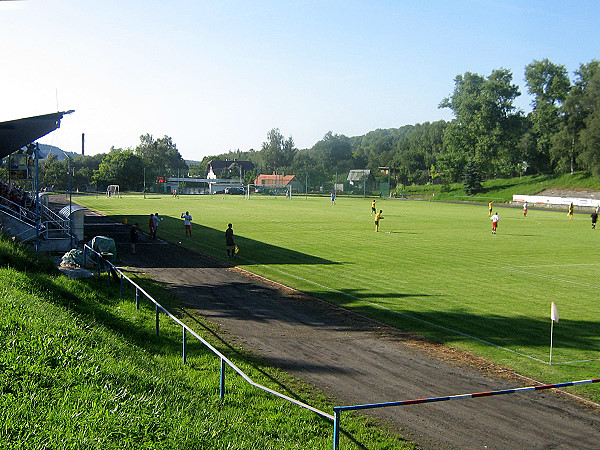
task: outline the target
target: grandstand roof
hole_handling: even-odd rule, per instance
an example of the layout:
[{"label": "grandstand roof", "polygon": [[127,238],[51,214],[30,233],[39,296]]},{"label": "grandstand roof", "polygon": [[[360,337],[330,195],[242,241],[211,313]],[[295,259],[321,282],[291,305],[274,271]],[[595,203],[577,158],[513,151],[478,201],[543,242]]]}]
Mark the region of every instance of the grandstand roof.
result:
[{"label": "grandstand roof", "polygon": [[3,122],[0,122],[0,158],[3,158],[60,127],[60,121],[65,114],[69,114],[74,111],[69,111],[65,112],[59,112],[43,115]]}]

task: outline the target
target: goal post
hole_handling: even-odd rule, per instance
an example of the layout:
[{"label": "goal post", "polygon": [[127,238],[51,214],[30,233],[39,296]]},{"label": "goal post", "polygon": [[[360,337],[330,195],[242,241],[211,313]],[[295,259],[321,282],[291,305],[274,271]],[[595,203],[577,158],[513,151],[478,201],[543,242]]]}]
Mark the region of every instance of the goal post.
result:
[{"label": "goal post", "polygon": [[251,187],[253,188],[251,189],[255,189],[255,185],[253,184],[248,184],[246,187],[246,193],[245,197],[247,200],[250,199]]},{"label": "goal post", "polygon": [[120,190],[119,185],[110,185],[107,187],[106,196],[109,197],[120,197]]},{"label": "goal post", "polygon": [[267,186],[262,185],[248,184],[246,187],[245,198],[249,200],[252,194],[257,194],[275,196],[284,196],[289,199],[293,198],[292,197],[292,185],[265,185]]}]

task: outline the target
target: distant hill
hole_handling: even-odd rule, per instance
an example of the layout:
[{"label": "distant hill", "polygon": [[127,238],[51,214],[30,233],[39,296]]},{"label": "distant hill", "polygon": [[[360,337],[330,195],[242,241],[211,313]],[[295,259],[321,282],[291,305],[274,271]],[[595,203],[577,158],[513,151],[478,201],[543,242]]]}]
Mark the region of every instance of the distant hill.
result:
[{"label": "distant hill", "polygon": [[186,164],[190,167],[195,165],[199,165],[203,162],[199,161],[189,160],[185,160]]},{"label": "distant hill", "polygon": [[39,151],[40,159],[45,159],[52,154],[56,156],[59,161],[61,161],[67,158],[67,156],[74,157],[78,155],[78,153],[71,152],[67,152],[55,146],[44,144],[39,144]]}]

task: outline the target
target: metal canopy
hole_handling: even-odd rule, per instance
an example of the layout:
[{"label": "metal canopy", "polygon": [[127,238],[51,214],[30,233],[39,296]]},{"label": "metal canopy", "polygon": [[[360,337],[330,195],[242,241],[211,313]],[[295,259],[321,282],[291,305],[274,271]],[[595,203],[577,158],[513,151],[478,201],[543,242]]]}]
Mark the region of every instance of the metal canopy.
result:
[{"label": "metal canopy", "polygon": [[71,214],[73,214],[78,211],[88,209],[79,205],[73,204],[71,205],[67,205],[62,208],[58,211],[58,215],[65,218],[69,218]]},{"label": "metal canopy", "polygon": [[43,115],[3,122],[0,122],[0,158],[3,158],[60,127],[60,121],[65,114],[71,114],[73,110],[63,112],[59,112]]}]

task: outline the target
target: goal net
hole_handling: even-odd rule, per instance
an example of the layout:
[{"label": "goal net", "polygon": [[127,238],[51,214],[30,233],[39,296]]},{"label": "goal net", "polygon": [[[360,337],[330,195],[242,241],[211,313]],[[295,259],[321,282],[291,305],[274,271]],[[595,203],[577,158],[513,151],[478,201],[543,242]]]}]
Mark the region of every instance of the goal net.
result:
[{"label": "goal net", "polygon": [[253,184],[246,185],[246,199],[250,199],[251,196],[259,195],[280,196],[284,196],[291,199],[292,197],[292,185],[282,186],[261,186]]},{"label": "goal net", "polygon": [[106,196],[109,197],[120,197],[119,185],[110,185],[107,187]]}]

